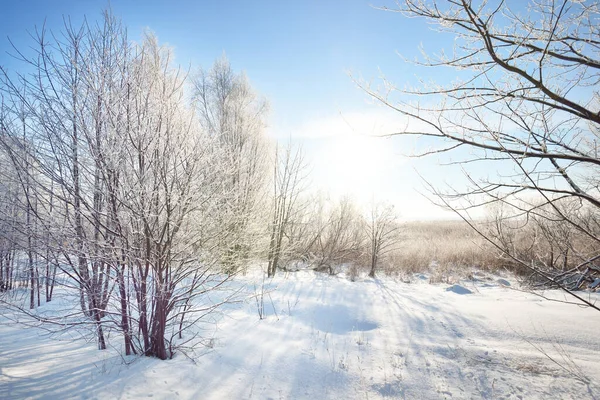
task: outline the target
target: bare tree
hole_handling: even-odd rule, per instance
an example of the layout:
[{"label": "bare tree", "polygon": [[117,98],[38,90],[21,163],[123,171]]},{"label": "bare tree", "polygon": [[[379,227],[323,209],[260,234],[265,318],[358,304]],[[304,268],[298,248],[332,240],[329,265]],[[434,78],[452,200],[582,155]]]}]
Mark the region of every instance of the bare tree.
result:
[{"label": "bare tree", "polygon": [[132,75],[136,80],[128,100],[130,114],[123,121],[131,120],[131,124],[119,125],[128,132],[120,138],[120,148],[127,150],[124,159],[118,156],[110,161],[113,166],[120,162],[119,203],[124,212],[119,224],[127,228],[127,242],[129,246],[124,256],[131,269],[139,317],[137,324],[141,333],[141,349],[144,354],[164,359],[173,355],[174,342],[189,325],[190,318],[194,320],[207,311],[206,306],[199,310],[193,300],[207,291],[213,283],[220,285],[223,279],[211,272],[211,259],[202,253],[207,250],[207,237],[214,236],[205,230],[210,214],[218,215],[221,170],[218,165],[224,163],[215,140],[202,131],[193,110],[185,103],[184,88],[185,77],[180,70],[170,66],[171,54],[169,49],[159,45],[155,36],[148,35],[137,51],[132,67]]},{"label": "bare tree", "polygon": [[380,259],[393,250],[399,239],[398,234],[399,228],[397,214],[396,216],[393,206],[374,202],[372,202],[369,214],[365,220],[364,229],[367,236],[369,245],[368,249],[370,264],[370,268],[369,277],[374,278]]},{"label": "bare tree", "polygon": [[[598,26],[599,6],[597,2],[569,1],[530,1],[526,14],[510,7],[510,2],[500,1],[475,2],[468,0],[430,1],[406,0],[398,3],[397,11],[408,17],[422,18],[456,40],[452,53],[443,52],[438,56],[426,56],[416,64],[426,67],[452,68],[468,72],[470,76],[447,85],[425,84],[415,89],[400,90],[386,80],[386,90],[380,91],[361,85],[370,95],[408,118],[407,128],[393,135],[412,135],[440,140],[444,147],[423,151],[419,155],[438,154],[459,148],[470,148],[471,154],[459,160],[465,169],[470,188],[442,193],[431,186],[441,203],[451,207],[468,221],[467,214],[472,208],[493,202],[501,202],[509,205],[517,216],[525,219],[531,216],[546,217],[539,207],[550,207],[556,215],[597,245],[600,237],[585,224],[565,214],[557,204],[561,199],[570,198],[577,200],[582,209],[599,209],[598,175],[598,136],[600,121],[598,84],[600,77],[600,46]],[[468,167],[474,163],[490,163],[490,161],[513,164],[514,174],[479,179]],[[514,261],[538,274],[545,280],[556,283],[551,275],[510,253],[497,242],[486,236],[499,249]],[[576,268],[582,268],[598,259],[600,255],[596,249]],[[412,96],[428,99],[425,104],[411,103]],[[557,283],[590,307],[599,308]],[[461,205],[452,201],[456,198],[469,200]]]},{"label": "bare tree", "polygon": [[284,237],[288,235],[289,231],[290,225],[296,223],[292,219],[297,208],[299,198],[301,193],[304,188],[303,183],[306,177],[305,172],[305,165],[301,149],[293,149],[291,142],[286,148],[282,149],[277,145],[275,157],[273,183],[273,219],[271,223],[271,231],[268,255],[268,268],[267,272],[269,277],[274,276],[278,268],[284,247]]},{"label": "bare tree", "polygon": [[337,267],[345,263],[355,262],[362,256],[364,247],[364,237],[361,227],[361,216],[357,207],[349,197],[344,197],[336,202],[326,202],[321,198],[318,202],[312,218],[312,233],[309,237],[309,247],[312,260],[316,270],[323,271],[334,274]]}]

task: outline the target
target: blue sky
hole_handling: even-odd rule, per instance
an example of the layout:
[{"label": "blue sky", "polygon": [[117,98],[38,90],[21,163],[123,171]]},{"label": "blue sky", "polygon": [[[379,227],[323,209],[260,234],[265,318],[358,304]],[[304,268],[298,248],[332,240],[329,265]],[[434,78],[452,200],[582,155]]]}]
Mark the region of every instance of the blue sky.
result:
[{"label": "blue sky", "polygon": [[[225,51],[235,69],[244,69],[257,89],[268,98],[280,119],[301,120],[332,108],[360,107],[365,100],[364,94],[356,89],[345,72],[350,71],[366,78],[377,77],[379,68],[392,77],[408,77],[415,72],[400,60],[395,50],[411,57],[415,55],[420,41],[435,40],[435,35],[421,21],[403,18],[397,14],[377,10],[364,0],[344,1],[241,1],[235,2],[213,1],[116,1],[111,4],[114,13],[124,21],[133,37],[138,36],[146,27],[154,31],[162,42],[173,46],[179,63],[208,66]],[[0,50],[8,49],[7,35],[17,44],[27,44],[27,31],[46,22],[47,27],[54,30],[61,29],[63,15],[70,15],[76,22],[85,14],[89,20],[99,18],[101,10],[109,3],[99,1],[4,1],[0,18]],[[2,64],[6,64],[6,57],[4,53],[0,57]],[[393,2],[387,1],[387,5],[393,6]]]},{"label": "blue sky", "polygon": [[[361,201],[372,197],[397,203],[407,219],[449,216],[430,207],[416,191],[421,186],[413,167],[439,181],[446,179],[435,168],[435,161],[412,161],[401,157],[403,142],[365,140],[361,135],[391,131],[398,122],[398,116],[375,104],[353,83],[348,74],[376,82],[381,72],[400,86],[414,83],[417,76],[427,78],[430,72],[405,63],[397,52],[410,59],[419,55],[419,44],[434,52],[452,46],[452,38],[432,31],[423,20],[405,18],[398,14],[375,9],[372,5],[394,7],[394,1],[380,0],[373,3],[362,0],[332,1],[166,1],[116,1],[111,4],[112,11],[127,25],[131,37],[136,38],[147,28],[155,32],[162,43],[167,43],[175,49],[176,63],[208,68],[224,51],[235,69],[245,71],[256,90],[267,98],[270,104],[269,135],[284,138],[291,135],[304,146],[313,165],[313,180],[316,186],[335,195],[349,194]],[[49,30],[60,31],[64,16],[70,16],[76,24],[85,15],[89,22],[97,19],[108,3],[101,1],[2,1],[0,20],[0,64],[10,69],[17,65],[6,52],[12,50],[7,36],[21,49],[32,44],[28,33],[45,23]],[[454,75],[440,76],[438,71],[432,71],[439,80],[454,79]]]}]

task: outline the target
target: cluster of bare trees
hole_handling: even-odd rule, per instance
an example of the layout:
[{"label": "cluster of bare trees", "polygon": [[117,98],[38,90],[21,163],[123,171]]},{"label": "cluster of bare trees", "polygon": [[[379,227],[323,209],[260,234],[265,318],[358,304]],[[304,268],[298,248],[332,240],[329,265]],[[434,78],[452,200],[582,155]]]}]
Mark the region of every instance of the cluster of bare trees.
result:
[{"label": "cluster of bare trees", "polygon": [[265,158],[260,135],[265,119],[265,105],[253,92],[244,76],[233,73],[225,59],[217,62],[211,71],[192,78],[171,63],[172,53],[151,34],[145,34],[139,43],[132,43],[119,21],[107,12],[100,24],[74,27],[67,21],[61,34],[37,31],[34,55],[16,52],[24,67],[22,72],[1,70],[0,144],[1,180],[0,286],[3,291],[11,289],[26,276],[31,295],[30,308],[40,303],[40,287],[45,285],[46,301],[50,301],[58,273],[61,285],[78,293],[78,313],[67,313],[58,320],[47,320],[61,325],[88,324],[94,328],[100,350],[107,347],[105,329],[118,329],[123,335],[125,354],[142,354],[163,359],[172,356],[176,339],[188,340],[181,334],[218,304],[195,301],[210,290],[222,286],[229,276],[221,273],[224,265],[231,274],[245,257],[264,175]]},{"label": "cluster of bare trees", "polygon": [[[535,213],[526,218],[517,215],[505,205],[495,204],[486,223],[482,224],[483,232],[500,247],[499,257],[509,266],[528,277],[528,282],[534,286],[555,287],[562,285],[570,289],[579,289],[585,287],[595,288],[598,284],[596,278],[600,272],[592,260],[597,254],[597,243],[586,234],[576,229],[576,225],[586,226],[586,231],[600,233],[597,216],[592,210],[571,199],[566,198],[555,201],[553,205],[541,204]],[[551,280],[545,278],[529,268],[524,268],[521,262],[515,261],[509,254],[522,261],[526,261],[535,270],[543,271]],[[555,209],[560,209],[560,215]]]},{"label": "cluster of bare trees", "polygon": [[[528,2],[527,6],[502,0],[477,2],[469,0],[403,0],[392,10],[412,18],[420,18],[454,39],[454,49],[434,55],[426,55],[416,63],[424,67],[460,70],[460,78],[449,84],[426,83],[415,89],[400,89],[387,81],[385,91],[374,90],[362,84],[367,93],[408,118],[407,128],[392,135],[415,135],[425,141],[432,138],[440,146],[425,150],[419,155],[439,154],[456,149],[454,162],[463,165],[469,185],[467,189],[442,190],[430,187],[438,202],[455,210],[508,258],[545,281],[571,292],[547,271],[558,264],[571,266],[570,260],[579,260],[571,267],[577,270],[593,267],[600,255],[600,237],[596,221],[600,209],[598,140],[600,131],[599,93],[600,65],[600,34],[598,22],[600,7],[597,2],[558,0]],[[540,255],[534,264],[514,252],[505,235],[491,235],[473,222],[469,214],[474,208],[499,202],[506,211],[501,216],[500,224],[520,224],[533,219],[540,233],[550,245],[548,254]],[[557,243],[573,237],[575,232],[590,242],[585,251]],[[498,166],[513,172],[491,173]],[[478,165],[484,176],[478,176],[472,165]],[[584,299],[578,299],[592,307],[598,308]]]},{"label": "cluster of bare trees", "polygon": [[350,198],[332,199],[324,196],[321,192],[307,196],[290,197],[292,205],[281,224],[275,225],[280,233],[279,241],[273,242],[278,258],[269,256],[269,265],[273,265],[272,260],[280,263],[283,269],[294,269],[300,265],[334,275],[339,272],[339,267],[344,265],[361,268],[368,267],[370,276],[374,277],[379,266],[398,245],[400,240],[400,223],[398,214],[390,204],[373,202],[369,205],[361,207]]}]

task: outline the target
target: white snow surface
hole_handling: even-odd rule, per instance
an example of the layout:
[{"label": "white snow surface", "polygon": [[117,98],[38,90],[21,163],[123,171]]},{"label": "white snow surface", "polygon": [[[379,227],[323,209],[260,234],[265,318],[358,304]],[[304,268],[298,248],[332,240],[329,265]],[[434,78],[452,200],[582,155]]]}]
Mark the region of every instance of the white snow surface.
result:
[{"label": "white snow surface", "polygon": [[[0,399],[138,399],[396,399],[583,399],[600,397],[600,313],[591,309],[552,301],[494,283],[462,281],[460,287],[473,293],[457,296],[457,287],[428,284],[425,279],[415,279],[415,283],[402,283],[388,278],[351,281],[342,277],[332,277],[307,271],[299,271],[264,282],[270,292],[264,296],[266,318],[259,321],[255,299],[227,306],[219,320],[212,346],[193,360],[180,354],[166,361],[141,357],[123,357],[116,348],[98,352],[95,344],[68,333],[47,335],[42,329],[15,323],[5,315],[0,317]],[[255,275],[238,278],[237,285],[244,285],[254,292],[256,281],[261,287],[261,278]],[[543,293],[556,299],[565,299],[559,291]],[[119,347],[121,342],[112,333],[111,343]],[[42,311],[52,309],[54,301],[41,307]],[[598,294],[585,294],[595,301]]]}]

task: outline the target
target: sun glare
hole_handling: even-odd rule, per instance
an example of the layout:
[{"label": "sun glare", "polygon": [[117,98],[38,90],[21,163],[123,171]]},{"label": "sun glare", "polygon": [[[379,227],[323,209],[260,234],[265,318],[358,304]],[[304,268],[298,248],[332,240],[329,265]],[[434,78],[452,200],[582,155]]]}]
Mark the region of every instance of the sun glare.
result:
[{"label": "sun glare", "polygon": [[323,168],[316,178],[324,186],[337,195],[351,195],[359,200],[365,200],[371,197],[373,193],[383,189],[385,178],[389,175],[392,162],[394,156],[389,145],[389,141],[383,139],[361,135],[353,134],[349,135],[342,135],[329,139],[321,151],[319,163],[323,164]]}]

